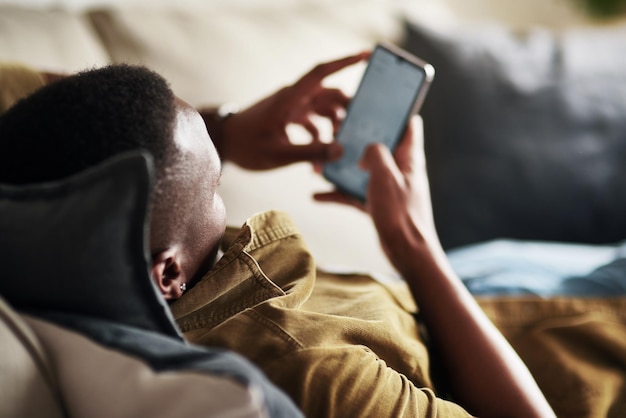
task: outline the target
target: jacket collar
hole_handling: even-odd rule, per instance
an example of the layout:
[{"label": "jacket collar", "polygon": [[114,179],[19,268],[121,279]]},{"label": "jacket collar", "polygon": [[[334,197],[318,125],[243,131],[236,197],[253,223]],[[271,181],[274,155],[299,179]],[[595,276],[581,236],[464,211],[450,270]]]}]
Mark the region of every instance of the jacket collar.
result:
[{"label": "jacket collar", "polygon": [[212,269],[192,288],[171,305],[172,312],[183,332],[199,328],[211,328],[239,313],[256,306],[271,299],[280,298],[281,305],[297,308],[307,300],[312,291],[315,280],[315,265],[294,224],[287,214],[277,211],[271,211],[258,214],[248,219],[241,229],[228,228],[223,243],[225,253]]}]

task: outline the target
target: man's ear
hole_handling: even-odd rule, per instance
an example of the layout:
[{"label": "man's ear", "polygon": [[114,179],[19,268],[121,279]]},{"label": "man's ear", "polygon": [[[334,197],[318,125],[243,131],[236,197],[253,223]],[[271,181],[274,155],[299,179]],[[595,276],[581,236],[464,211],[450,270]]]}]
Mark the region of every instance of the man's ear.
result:
[{"label": "man's ear", "polygon": [[159,252],[153,255],[152,267],[151,268],[152,277],[165,299],[170,300],[181,298],[183,291],[180,286],[186,284],[187,280],[181,265],[180,253],[171,248]]}]

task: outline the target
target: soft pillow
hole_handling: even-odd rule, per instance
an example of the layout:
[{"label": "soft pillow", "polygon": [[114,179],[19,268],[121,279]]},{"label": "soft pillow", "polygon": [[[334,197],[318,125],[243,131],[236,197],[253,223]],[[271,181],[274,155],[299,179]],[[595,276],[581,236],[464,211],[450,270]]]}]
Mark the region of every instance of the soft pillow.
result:
[{"label": "soft pillow", "polygon": [[0,5],[0,56],[3,61],[12,61],[30,65],[38,69],[56,72],[71,72],[104,65],[109,62],[108,55],[93,31],[90,24],[81,13],[59,9],[37,9],[6,5]]},{"label": "soft pillow", "polygon": [[500,25],[436,30],[413,23],[407,25],[406,48],[435,65],[436,79],[422,109],[427,153],[436,223],[445,248],[497,238],[513,238],[593,243],[612,243],[626,238],[626,76],[626,25],[570,29],[560,34],[536,27],[523,34],[517,34]]},{"label": "soft pillow", "polygon": [[52,384],[53,378],[52,365],[49,358],[33,332],[19,315],[0,297],[0,371],[0,386],[4,390],[0,392],[1,418],[21,417],[60,418],[66,416],[59,402],[59,393]]},{"label": "soft pillow", "polygon": [[70,178],[54,182],[21,186],[0,185],[0,264],[2,268],[0,294],[18,310],[70,313],[105,319],[171,335],[179,335],[168,308],[149,275],[149,253],[146,244],[148,204],[152,179],[152,159],[146,153],[134,152],[121,155]]},{"label": "soft pillow", "polygon": [[393,5],[377,0],[301,0],[293,2],[250,3],[246,5],[241,2],[207,2],[204,7],[184,8],[144,8],[122,7],[91,12],[90,17],[114,61],[144,64],[161,73],[171,82],[175,93],[193,105],[216,104],[229,101],[244,105],[253,102],[283,86],[291,83],[317,63],[370,49],[377,40],[392,38],[401,32],[401,22],[392,15]]},{"label": "soft pillow", "polygon": [[[143,359],[95,343],[84,336],[53,324],[33,317],[23,316],[24,320],[34,331],[54,366],[55,382],[63,396],[67,416],[98,418],[130,418],[141,417],[178,418],[206,416],[215,416],[237,418],[258,418],[267,416],[264,412],[264,399],[254,386],[244,386],[229,376],[205,373],[197,370],[156,371]],[[44,417],[42,413],[30,416]]]}]

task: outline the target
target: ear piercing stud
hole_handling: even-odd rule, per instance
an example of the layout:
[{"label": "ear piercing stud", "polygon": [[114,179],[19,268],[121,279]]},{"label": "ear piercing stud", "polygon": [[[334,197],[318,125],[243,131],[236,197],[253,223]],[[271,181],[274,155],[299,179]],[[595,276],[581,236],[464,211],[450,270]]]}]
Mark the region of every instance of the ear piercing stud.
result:
[{"label": "ear piercing stud", "polygon": [[179,289],[182,291],[180,292],[185,292],[187,287],[186,283],[182,283],[181,285],[180,283]]}]

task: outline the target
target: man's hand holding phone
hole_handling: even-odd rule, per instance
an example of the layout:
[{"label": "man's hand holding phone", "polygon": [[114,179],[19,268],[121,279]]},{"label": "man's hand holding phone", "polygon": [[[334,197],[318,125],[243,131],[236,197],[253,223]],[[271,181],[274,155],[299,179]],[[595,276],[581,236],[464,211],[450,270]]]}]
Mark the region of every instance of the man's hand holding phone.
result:
[{"label": "man's hand holding phone", "polygon": [[368,173],[359,168],[359,163],[367,146],[373,143],[382,143],[392,152],[403,136],[410,117],[418,111],[434,76],[434,70],[431,65],[394,46],[381,44],[376,46],[370,57],[366,70],[354,96],[348,105],[346,116],[341,125],[335,140],[343,146],[343,155],[339,160],[324,164],[323,175],[336,186],[338,190],[361,202],[365,202],[368,179]]},{"label": "man's hand holding phone", "polygon": [[[393,152],[381,143],[368,144],[359,163],[359,168],[369,175],[365,202],[339,190],[314,194],[315,200],[322,202],[330,202],[351,205],[370,214],[380,233],[384,234],[394,228],[389,224],[400,220],[398,213],[407,212],[413,212],[420,217],[422,223],[429,228],[434,228],[423,144],[422,120],[417,114],[410,119],[401,139]],[[394,239],[394,233],[390,233],[390,239]],[[380,238],[385,241],[385,237]]]}]

